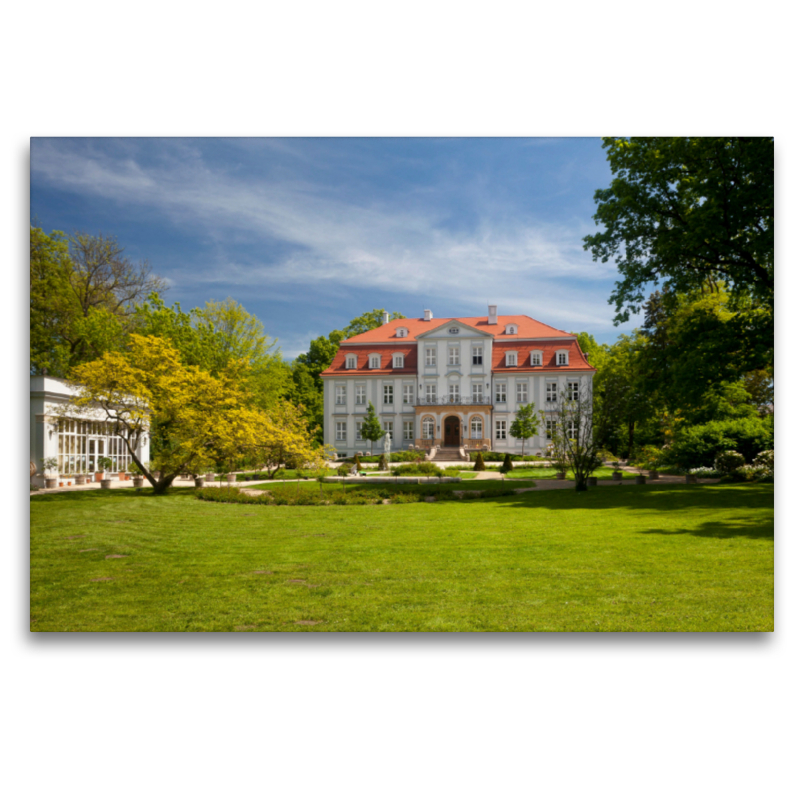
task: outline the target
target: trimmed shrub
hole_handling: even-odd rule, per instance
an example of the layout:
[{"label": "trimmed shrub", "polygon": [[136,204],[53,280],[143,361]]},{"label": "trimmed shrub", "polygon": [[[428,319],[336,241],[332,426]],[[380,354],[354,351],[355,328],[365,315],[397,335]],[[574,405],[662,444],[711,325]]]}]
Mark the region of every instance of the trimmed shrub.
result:
[{"label": "trimmed shrub", "polygon": [[501,473],[506,474],[514,469],[510,454],[507,453],[504,460],[502,465],[499,470]]},{"label": "trimmed shrub", "polygon": [[483,458],[482,453],[479,451],[475,460],[473,471],[485,471],[486,469]]},{"label": "trimmed shrub", "polygon": [[484,461],[503,461],[507,455],[513,461],[522,461],[527,462],[544,461],[548,460],[545,456],[535,455],[525,455],[510,453],[503,453],[495,451],[489,451],[485,452],[479,451],[470,451],[469,456],[471,461],[476,462],[479,454]]},{"label": "trimmed shrub", "polygon": [[772,419],[768,418],[750,418],[715,421],[701,425],[684,427],[677,432],[674,442],[665,456],[670,462],[683,469],[712,465],[717,455],[728,450],[734,450],[743,455],[746,461],[752,461],[761,452],[771,449],[774,445],[774,435]]},{"label": "trimmed shrub", "polygon": [[729,450],[720,454],[715,458],[714,465],[714,469],[724,475],[729,476],[734,474],[737,469],[745,466],[745,459],[743,455],[733,450]]},{"label": "trimmed shrub", "polygon": [[343,463],[337,469],[337,474],[342,477],[346,477],[350,472],[352,466],[351,464]]},{"label": "trimmed shrub", "polygon": [[405,464],[391,468],[391,474],[395,476],[412,476],[416,475],[423,476],[442,476],[444,473],[442,469],[432,462],[424,461],[424,462]]}]

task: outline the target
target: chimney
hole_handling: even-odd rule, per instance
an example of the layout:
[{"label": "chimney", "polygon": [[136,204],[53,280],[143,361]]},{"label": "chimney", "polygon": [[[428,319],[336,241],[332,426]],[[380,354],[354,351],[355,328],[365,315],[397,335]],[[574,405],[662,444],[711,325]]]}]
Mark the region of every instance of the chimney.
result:
[{"label": "chimney", "polygon": [[488,324],[493,325],[497,325],[497,305],[488,305]]},{"label": "chimney", "polygon": [[383,313],[383,324],[388,324],[389,320],[389,313],[385,311]]},{"label": "chimney", "polygon": [[430,309],[425,309],[424,312],[424,320],[427,321],[431,321],[433,317],[432,318],[432,313]]}]

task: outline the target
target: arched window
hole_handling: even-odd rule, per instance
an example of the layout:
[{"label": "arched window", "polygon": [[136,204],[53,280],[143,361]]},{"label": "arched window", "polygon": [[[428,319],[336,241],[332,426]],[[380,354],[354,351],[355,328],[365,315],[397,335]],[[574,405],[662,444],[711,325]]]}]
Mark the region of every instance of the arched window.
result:
[{"label": "arched window", "polygon": [[422,433],[424,439],[434,439],[434,419],[431,417],[425,417],[422,422]]},{"label": "arched window", "polygon": [[568,350],[559,350],[557,353],[557,366],[568,366]]},{"label": "arched window", "polygon": [[395,353],[393,356],[393,368],[404,368],[404,354],[400,353]]},{"label": "arched window", "polygon": [[369,357],[369,363],[370,369],[380,369],[381,365],[381,356],[378,354],[371,354]]},{"label": "arched window", "polygon": [[482,432],[483,428],[482,423],[482,418],[478,416],[471,417],[471,439],[482,439]]},{"label": "arched window", "polygon": [[356,369],[357,363],[357,357],[354,355],[348,355],[346,358],[346,369]]}]

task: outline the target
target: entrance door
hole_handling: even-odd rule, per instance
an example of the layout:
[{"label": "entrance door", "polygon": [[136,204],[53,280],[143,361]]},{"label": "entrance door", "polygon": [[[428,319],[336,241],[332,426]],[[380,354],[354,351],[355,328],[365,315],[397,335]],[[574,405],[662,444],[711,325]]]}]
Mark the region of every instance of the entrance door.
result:
[{"label": "entrance door", "polygon": [[94,439],[90,438],[88,441],[88,471],[92,473],[101,471],[97,462],[104,454],[105,439]]},{"label": "entrance door", "polygon": [[444,446],[460,446],[460,420],[456,417],[450,417],[444,419]]}]

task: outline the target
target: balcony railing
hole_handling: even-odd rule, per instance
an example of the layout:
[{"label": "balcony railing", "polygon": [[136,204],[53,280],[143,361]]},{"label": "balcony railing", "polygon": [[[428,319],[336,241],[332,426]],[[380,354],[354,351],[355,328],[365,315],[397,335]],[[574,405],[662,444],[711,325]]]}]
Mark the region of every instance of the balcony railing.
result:
[{"label": "balcony railing", "polygon": [[456,395],[457,396],[443,395],[443,396],[431,398],[419,398],[413,405],[418,406],[457,405],[491,405],[489,398],[484,396],[478,399],[471,398],[473,397]]}]

